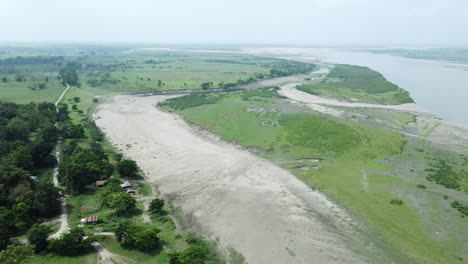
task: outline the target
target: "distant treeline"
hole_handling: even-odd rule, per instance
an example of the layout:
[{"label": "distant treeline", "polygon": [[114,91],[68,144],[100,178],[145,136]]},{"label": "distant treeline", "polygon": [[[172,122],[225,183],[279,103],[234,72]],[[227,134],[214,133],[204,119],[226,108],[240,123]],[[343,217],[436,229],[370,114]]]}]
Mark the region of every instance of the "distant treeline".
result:
[{"label": "distant treeline", "polygon": [[65,57],[61,56],[41,56],[29,57],[25,57],[17,56],[19,57],[12,58],[8,58],[0,60],[0,65],[15,65],[46,64],[51,64],[62,63]]}]

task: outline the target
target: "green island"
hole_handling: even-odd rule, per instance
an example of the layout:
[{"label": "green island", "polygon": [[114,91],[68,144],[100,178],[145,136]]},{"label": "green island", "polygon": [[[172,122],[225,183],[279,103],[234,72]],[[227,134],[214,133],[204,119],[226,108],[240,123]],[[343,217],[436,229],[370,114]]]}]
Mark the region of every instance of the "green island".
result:
[{"label": "green island", "polygon": [[325,97],[329,97],[347,101],[355,101],[382,104],[401,104],[413,102],[408,92],[385,79],[381,74],[366,67],[350,65],[336,65],[331,70],[327,77],[323,79],[318,83],[301,85],[297,89],[311,94]]}]

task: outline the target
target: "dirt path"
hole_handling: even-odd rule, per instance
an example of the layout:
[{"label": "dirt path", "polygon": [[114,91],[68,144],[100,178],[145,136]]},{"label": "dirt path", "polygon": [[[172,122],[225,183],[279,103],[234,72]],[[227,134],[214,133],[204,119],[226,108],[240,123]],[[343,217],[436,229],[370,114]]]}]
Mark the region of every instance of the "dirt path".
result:
[{"label": "dirt path", "polygon": [[367,263],[367,258],[351,250],[347,245],[360,243],[341,235],[342,229],[354,223],[346,213],[320,193],[312,190],[290,173],[270,163],[247,152],[209,136],[201,135],[190,127],[178,116],[161,111],[154,107],[157,102],[167,98],[162,96],[146,97],[124,96],[113,96],[109,101],[100,105],[94,116],[97,124],[107,135],[111,142],[121,148],[125,156],[136,160],[138,164],[145,172],[149,182],[157,185],[162,196],[172,201],[173,205],[181,209],[184,219],[218,242],[221,249],[232,247],[243,255],[248,263]]},{"label": "dirt path", "polygon": [[[50,236],[49,235],[49,239],[54,239],[58,238],[63,234],[69,230],[68,219],[68,214],[67,209],[66,202],[64,198],[62,198],[61,201],[61,214],[56,219],[61,222],[60,223],[60,227],[58,231]],[[55,152],[56,160],[57,158],[57,163],[54,169],[53,174],[53,183],[55,187],[59,187],[58,176],[58,172],[60,160],[60,151],[61,139],[59,138],[56,145]],[[64,91],[63,91],[57,100],[54,104],[56,108],[57,113],[58,111],[58,105],[66,94],[71,88],[68,84],[66,88]],[[56,125],[57,127],[57,122]]]}]

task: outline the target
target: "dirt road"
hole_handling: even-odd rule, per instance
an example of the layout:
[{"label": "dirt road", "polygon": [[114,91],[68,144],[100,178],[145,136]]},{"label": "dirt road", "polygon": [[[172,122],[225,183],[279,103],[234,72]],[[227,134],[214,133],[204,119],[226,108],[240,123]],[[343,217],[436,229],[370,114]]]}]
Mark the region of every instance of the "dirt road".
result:
[{"label": "dirt road", "polygon": [[[68,219],[67,205],[66,204],[65,198],[61,198],[61,214],[57,218],[60,223],[60,227],[58,231],[50,236],[49,235],[49,239],[54,239],[58,238],[63,234],[69,230]],[[61,139],[59,138],[57,142],[55,150],[55,154],[57,161],[56,165],[53,172],[53,183],[55,187],[59,187],[58,177],[60,158],[60,151]],[[62,92],[57,100],[54,104],[58,113],[58,105],[66,94],[70,89],[70,85],[67,85],[66,89]],[[57,127],[57,122],[56,125]]]},{"label": "dirt road", "polygon": [[111,98],[100,106],[94,116],[97,124],[106,134],[111,142],[121,149],[124,155],[137,161],[146,174],[150,183],[157,184],[162,196],[172,201],[173,205],[180,208],[185,220],[191,223],[193,227],[217,241],[221,250],[231,248],[241,253],[249,264],[269,263],[367,263],[368,258],[350,249],[349,244],[360,244],[340,234],[353,222],[347,213],[331,202],[319,192],[312,190],[293,175],[269,162],[208,135],[202,135],[184,122],[180,117],[159,110],[154,105],[167,97],[158,96],[150,97],[140,97],[119,95]]}]

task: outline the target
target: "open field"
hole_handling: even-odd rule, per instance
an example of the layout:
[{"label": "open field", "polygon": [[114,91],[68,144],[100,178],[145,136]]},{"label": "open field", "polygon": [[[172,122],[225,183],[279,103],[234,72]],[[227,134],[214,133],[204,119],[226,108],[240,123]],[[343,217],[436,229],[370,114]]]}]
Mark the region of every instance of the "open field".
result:
[{"label": "open field", "polygon": [[[296,175],[303,181],[325,193],[363,219],[370,228],[368,232],[376,244],[391,256],[394,261],[405,263],[460,263],[460,259],[464,259],[467,245],[465,228],[466,220],[449,204],[455,200],[467,202],[467,196],[457,191],[449,190],[426,180],[430,166],[441,154],[436,145],[432,145],[415,137],[405,138],[394,132],[384,132],[382,128],[406,130],[428,137],[432,132],[430,124],[427,129],[415,130],[409,128],[417,125],[414,114],[383,109],[349,108],[341,120],[319,115],[305,107],[294,110],[303,114],[283,114],[295,108],[287,105],[277,97],[253,97],[248,100],[242,100],[242,92],[225,97],[215,104],[208,104],[177,111],[188,121],[219,135],[223,138],[240,144],[255,152],[276,162]],[[454,166],[459,169],[463,168],[464,158],[457,158],[458,154],[445,151],[442,155],[453,161],[457,161]],[[390,204],[391,199],[400,199],[405,202],[400,207]],[[351,118],[364,125],[357,125],[343,119]],[[418,151],[424,143],[425,152]],[[258,126],[261,133],[253,132]],[[449,226],[443,225],[447,222],[453,223]]]},{"label": "open field", "polygon": [[204,233],[216,240],[224,254],[230,246],[243,255],[248,263],[303,263],[312,260],[317,263],[329,262],[338,263],[357,263],[370,262],[381,257],[378,251],[365,248],[370,245],[363,241],[356,241],[347,234],[353,232],[355,223],[346,213],[318,192],[312,190],[286,171],[279,168],[266,161],[213,138],[209,139],[199,135],[179,118],[155,108],[154,105],[164,97],[149,97],[115,96],[108,102],[101,105],[95,115],[96,122],[105,132],[114,145],[119,146],[129,141],[134,142],[131,147],[123,150],[124,154],[136,160],[147,176],[158,188],[162,195],[171,201],[175,207],[180,209],[187,226]]}]

